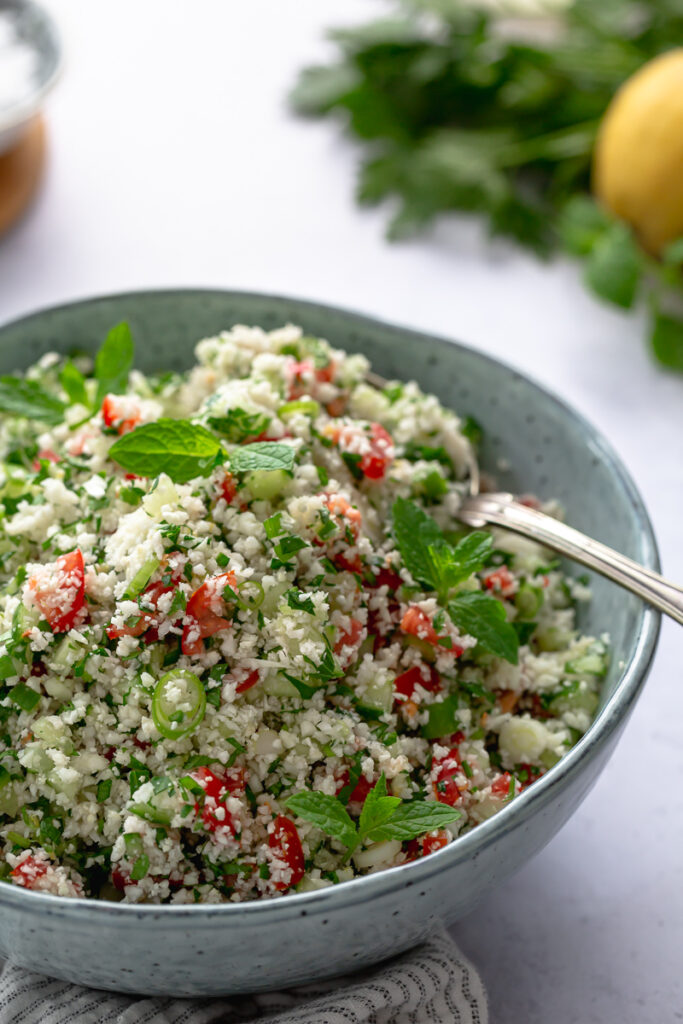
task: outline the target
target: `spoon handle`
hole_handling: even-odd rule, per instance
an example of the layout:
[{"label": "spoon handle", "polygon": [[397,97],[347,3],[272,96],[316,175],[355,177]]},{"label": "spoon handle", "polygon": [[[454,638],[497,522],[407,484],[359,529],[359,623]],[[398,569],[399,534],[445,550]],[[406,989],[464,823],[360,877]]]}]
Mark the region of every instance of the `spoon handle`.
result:
[{"label": "spoon handle", "polygon": [[521,504],[511,494],[487,493],[465,498],[457,514],[462,521],[472,527],[495,524],[530,538],[592,569],[634,593],[679,623],[683,625],[683,588],[669,582],[659,574],[642,566],[621,554],[544,513]]}]

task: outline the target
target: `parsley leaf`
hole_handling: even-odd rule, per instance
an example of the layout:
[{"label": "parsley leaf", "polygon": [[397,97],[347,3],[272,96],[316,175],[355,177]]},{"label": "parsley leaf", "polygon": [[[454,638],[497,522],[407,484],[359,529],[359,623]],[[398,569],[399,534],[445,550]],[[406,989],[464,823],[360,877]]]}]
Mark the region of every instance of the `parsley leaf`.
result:
[{"label": "parsley leaf", "polygon": [[239,444],[248,438],[260,435],[267,429],[270,423],[270,417],[260,413],[249,413],[240,407],[226,410],[225,415],[218,417],[209,417],[209,425],[230,442]]},{"label": "parsley leaf", "polygon": [[110,393],[117,394],[125,392],[127,387],[129,374],[133,364],[134,346],[130,329],[128,323],[122,322],[111,329],[105,338],[97,354],[95,361],[94,374],[98,383],[95,401],[96,406],[100,405],[106,394]]},{"label": "parsley leaf", "polygon": [[276,442],[256,442],[232,452],[230,456],[230,468],[235,473],[278,470],[291,471],[294,465],[295,450],[292,446]]},{"label": "parsley leaf", "polygon": [[4,412],[30,419],[43,420],[49,423],[57,423],[63,416],[65,407],[60,399],[43,390],[37,382],[9,375],[0,377],[0,412]]},{"label": "parsley leaf", "polygon": [[449,602],[447,610],[453,622],[460,631],[475,638],[484,649],[512,663],[517,664],[519,643],[517,633],[512,624],[507,621],[503,604],[495,598],[478,591],[468,591],[457,595]]},{"label": "parsley leaf", "polygon": [[162,418],[154,422],[142,425],[123,435],[109,449],[109,456],[127,471],[146,477],[155,477],[165,472],[174,482],[183,483],[200,476],[208,476],[225,457],[219,440],[205,428],[189,421]]}]

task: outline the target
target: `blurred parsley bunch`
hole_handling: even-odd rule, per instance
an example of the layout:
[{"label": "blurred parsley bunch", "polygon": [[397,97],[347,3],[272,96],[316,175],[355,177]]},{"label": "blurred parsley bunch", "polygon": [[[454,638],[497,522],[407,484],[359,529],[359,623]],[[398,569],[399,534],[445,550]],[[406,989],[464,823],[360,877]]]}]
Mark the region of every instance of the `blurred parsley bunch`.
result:
[{"label": "blurred parsley bunch", "polygon": [[366,147],[356,192],[359,202],[373,205],[390,197],[397,205],[387,233],[393,240],[417,233],[444,211],[474,211],[486,217],[491,233],[510,237],[544,256],[561,247],[585,260],[585,281],[599,296],[626,309],[645,296],[651,311],[651,345],[661,363],[683,371],[683,323],[666,305],[683,297],[683,239],[670,245],[659,262],[646,254],[626,225],[610,216],[589,197],[592,151],[601,119],[617,88],[644,63],[683,39],[683,5],[677,0],[577,0],[557,14],[554,30],[534,38],[520,20],[508,21],[461,0],[410,0],[399,5],[396,16],[351,29],[334,30],[329,34],[341,51],[337,64],[304,69],[291,98],[296,111],[308,116],[345,113],[350,132]]}]

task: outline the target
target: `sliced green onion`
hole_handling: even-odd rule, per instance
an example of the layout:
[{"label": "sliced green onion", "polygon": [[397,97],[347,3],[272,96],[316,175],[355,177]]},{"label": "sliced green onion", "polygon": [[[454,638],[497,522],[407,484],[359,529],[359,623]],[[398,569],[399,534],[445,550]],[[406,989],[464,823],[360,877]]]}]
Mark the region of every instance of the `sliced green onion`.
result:
[{"label": "sliced green onion", "polygon": [[130,600],[136,598],[142,592],[149,582],[151,578],[160,566],[160,561],[157,557],[152,557],[145,562],[135,575],[128,586],[123,597]]},{"label": "sliced green onion", "polygon": [[204,718],[206,707],[206,695],[203,685],[197,676],[187,670],[173,670],[162,677],[155,687],[152,702],[152,717],[157,728],[164,738],[175,740],[185,737],[195,730]]},{"label": "sliced green onion", "polygon": [[130,859],[137,858],[143,854],[143,849],[142,836],[138,833],[124,833],[124,842],[126,850],[126,854]]},{"label": "sliced green onion", "polygon": [[13,844],[21,847],[25,849],[29,848],[32,844],[31,840],[21,834],[14,831],[9,831],[7,834],[7,840]]},{"label": "sliced green onion", "polygon": [[169,810],[155,807],[151,802],[144,803],[135,803],[128,808],[135,815],[153,824],[170,825],[171,819],[171,814]]},{"label": "sliced green onion", "polygon": [[259,608],[263,602],[265,595],[263,586],[260,582],[253,580],[246,580],[239,584],[237,588],[238,593],[237,598],[237,603],[242,610],[255,610]]},{"label": "sliced green onion", "polygon": [[294,414],[300,413],[314,418],[318,416],[320,411],[320,406],[318,402],[312,399],[301,399],[287,402],[278,408],[278,415],[282,420]]},{"label": "sliced green onion", "polygon": [[137,858],[134,864],[130,875],[131,881],[139,881],[147,875],[150,866],[149,857],[145,854],[143,854]]}]

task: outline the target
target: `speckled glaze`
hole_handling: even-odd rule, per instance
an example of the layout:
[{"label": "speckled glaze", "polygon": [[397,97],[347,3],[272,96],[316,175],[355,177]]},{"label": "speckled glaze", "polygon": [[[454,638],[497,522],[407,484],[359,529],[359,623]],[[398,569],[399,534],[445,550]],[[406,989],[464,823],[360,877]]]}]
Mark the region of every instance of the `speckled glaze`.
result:
[{"label": "speckled glaze", "polygon": [[[31,969],[98,988],[162,995],[205,996],[290,986],[364,967],[416,944],[441,920],[450,922],[463,915],[546,844],[580,804],[607,761],[648,673],[659,631],[659,615],[622,590],[596,577],[593,582],[594,600],[581,623],[583,630],[611,633],[613,655],[598,716],[588,732],[560,763],[497,815],[445,849],[421,861],[317,892],[240,905],[181,907],[134,906],[57,898],[0,884],[0,953]],[[593,428],[561,402],[513,370],[477,352],[442,339],[380,323],[352,313],[299,300],[248,293],[178,290],[108,296],[44,311],[0,328],[0,373],[24,368],[48,350],[95,349],[109,328],[124,318],[130,322],[137,345],[137,364],[146,371],[190,366],[194,341],[235,323],[257,324],[269,329],[290,321],[344,349],[366,353],[377,371],[388,377],[412,378],[462,414],[473,414],[484,426],[483,466],[495,472],[501,488],[558,497],[573,525],[650,567],[659,567],[655,541],[643,503],[619,459]]]}]

